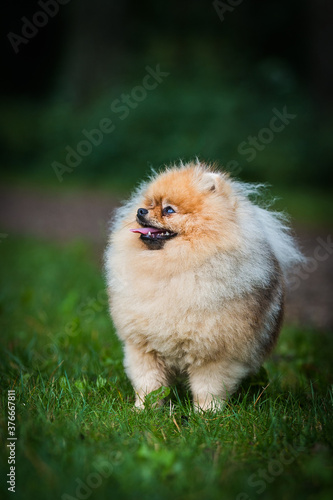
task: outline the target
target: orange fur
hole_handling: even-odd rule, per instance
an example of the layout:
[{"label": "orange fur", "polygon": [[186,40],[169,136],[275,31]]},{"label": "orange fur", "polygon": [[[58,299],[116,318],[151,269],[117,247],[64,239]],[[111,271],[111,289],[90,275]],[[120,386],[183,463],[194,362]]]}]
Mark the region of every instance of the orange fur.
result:
[{"label": "orange fur", "polygon": [[[293,250],[292,241],[269,213],[255,207],[227,175],[212,170],[200,164],[191,164],[180,167],[168,169],[139,190],[127,205],[119,211],[111,236],[106,258],[111,313],[119,336],[124,343],[126,371],[132,382],[137,395],[136,406],[142,407],[145,394],[169,382],[174,371],[182,372],[188,376],[195,406],[204,409],[221,407],[228,394],[234,391],[242,377],[258,368],[275,343],[280,327],[283,307],[284,281],[283,274],[285,263],[278,259],[279,248],[275,249],[269,232],[276,223],[279,238],[286,239],[285,246]],[[154,250],[137,234],[128,230],[143,228],[136,211],[140,208],[145,209],[145,224],[177,235],[163,242],[160,249]],[[164,213],[163,209],[169,205],[175,213]]]}]

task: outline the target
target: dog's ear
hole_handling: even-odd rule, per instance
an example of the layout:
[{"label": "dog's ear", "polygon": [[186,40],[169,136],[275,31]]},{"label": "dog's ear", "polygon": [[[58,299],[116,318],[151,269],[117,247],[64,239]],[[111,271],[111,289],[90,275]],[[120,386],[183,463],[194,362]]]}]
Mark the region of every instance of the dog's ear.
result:
[{"label": "dog's ear", "polygon": [[220,175],[216,173],[212,172],[204,172],[199,182],[200,188],[201,190],[205,192],[212,191],[212,192],[217,190],[220,183]]},{"label": "dog's ear", "polygon": [[231,187],[228,181],[228,176],[223,173],[210,172],[208,171],[203,173],[200,179],[199,183],[201,191],[206,192],[216,192],[216,194],[222,194],[227,197],[231,194]]}]

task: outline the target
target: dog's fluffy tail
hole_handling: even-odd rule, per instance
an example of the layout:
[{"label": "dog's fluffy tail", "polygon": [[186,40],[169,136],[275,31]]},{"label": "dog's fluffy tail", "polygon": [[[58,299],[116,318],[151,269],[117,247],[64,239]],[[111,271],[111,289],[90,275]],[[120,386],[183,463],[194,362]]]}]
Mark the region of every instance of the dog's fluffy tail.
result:
[{"label": "dog's fluffy tail", "polygon": [[242,199],[246,198],[251,204],[255,212],[256,219],[258,223],[257,229],[265,238],[268,242],[280,266],[286,281],[288,281],[288,277],[290,273],[295,266],[306,262],[306,259],[299,248],[296,240],[289,225],[288,216],[280,212],[275,212],[261,207],[255,202],[248,200],[254,196],[255,200],[260,198],[265,185],[258,185],[232,181]]},{"label": "dog's fluffy tail", "polygon": [[291,270],[297,265],[304,263],[306,260],[301,252],[288,224],[288,218],[282,213],[269,211],[260,207],[256,206],[256,210],[263,230],[275,256],[280,266],[286,280],[288,281],[288,276]]}]

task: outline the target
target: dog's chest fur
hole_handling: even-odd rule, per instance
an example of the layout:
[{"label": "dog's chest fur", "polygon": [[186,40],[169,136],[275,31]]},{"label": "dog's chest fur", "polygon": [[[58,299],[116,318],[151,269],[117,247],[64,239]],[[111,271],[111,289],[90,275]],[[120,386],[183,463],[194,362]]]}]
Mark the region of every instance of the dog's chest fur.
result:
[{"label": "dog's chest fur", "polygon": [[[238,275],[243,274],[242,269],[234,270],[231,277],[227,265],[224,272],[218,272],[221,268],[221,261],[217,267],[211,261],[209,271],[205,266],[196,272],[186,272],[157,282],[153,275],[144,275],[140,281],[128,275],[124,281],[126,285],[119,288],[117,293],[112,294],[112,315],[121,339],[132,343],[147,351],[154,351],[160,354],[168,365],[182,370],[191,365],[213,360],[223,352],[232,355],[237,345],[237,356],[242,356],[240,344],[245,346],[253,332],[251,328],[247,328],[250,312],[253,308],[251,294],[247,294],[246,298],[241,298],[241,287],[245,288],[244,280]],[[235,308],[229,304],[237,302],[238,316],[234,315]],[[258,330],[263,319],[258,318]],[[210,279],[207,281],[207,271]]]}]

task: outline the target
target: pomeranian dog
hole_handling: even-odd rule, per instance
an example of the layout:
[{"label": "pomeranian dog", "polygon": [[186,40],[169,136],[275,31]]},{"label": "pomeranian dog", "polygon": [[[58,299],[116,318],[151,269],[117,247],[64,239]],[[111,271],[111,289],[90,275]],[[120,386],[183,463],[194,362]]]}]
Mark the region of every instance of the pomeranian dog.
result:
[{"label": "pomeranian dog", "polygon": [[202,410],[216,410],[222,406],[228,395],[232,394],[245,376],[258,370],[276,342],[282,323],[285,287],[289,269],[304,260],[282,216],[259,207],[248,199],[250,195],[258,192],[258,187],[233,180],[227,175],[198,162],[169,168],[140,186],[129,201],[116,213],[105,258],[111,315],[119,337],[124,344],[124,366],[136,393],[135,407],[143,408],[146,394],[170,383],[174,375],[182,373],[187,377],[193,397],[194,408]]}]

